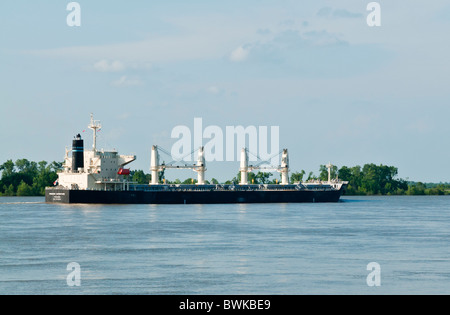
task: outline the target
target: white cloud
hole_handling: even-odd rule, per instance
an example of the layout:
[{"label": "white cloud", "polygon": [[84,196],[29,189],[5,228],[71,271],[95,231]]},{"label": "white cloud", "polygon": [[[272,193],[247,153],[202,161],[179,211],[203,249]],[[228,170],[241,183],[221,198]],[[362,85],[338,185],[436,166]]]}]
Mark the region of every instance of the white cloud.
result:
[{"label": "white cloud", "polygon": [[[53,58],[63,58],[91,60],[101,60],[96,63],[96,71],[122,71],[125,67],[125,63],[128,68],[150,69],[152,65],[163,62],[173,62],[214,58],[221,58],[230,46],[230,42],[238,41],[242,43],[242,38],[235,39],[233,34],[224,34],[227,36],[219,36],[211,30],[207,33],[195,34],[185,36],[175,37],[170,36],[147,39],[139,41],[93,46],[75,46],[38,50],[33,50],[23,51],[28,54]],[[111,60],[120,60],[120,62],[111,62]]]},{"label": "white cloud", "polygon": [[357,18],[362,18],[364,14],[360,13],[357,13],[349,11],[345,9],[333,9],[329,7],[323,7],[318,11],[316,15],[323,18],[346,18],[350,19]]},{"label": "white cloud", "polygon": [[135,79],[131,79],[126,76],[122,76],[121,78],[117,80],[112,82],[111,85],[117,87],[139,86],[143,85],[143,83],[141,80],[134,78]]},{"label": "white cloud", "polygon": [[221,91],[220,90],[217,86],[212,86],[208,88],[208,92],[212,94],[217,94]]},{"label": "white cloud", "polygon": [[125,65],[121,62],[117,60],[110,62],[107,60],[100,60],[94,64],[94,69],[101,72],[119,72],[125,70]]},{"label": "white cloud", "polygon": [[240,46],[230,53],[230,60],[236,62],[240,62],[246,60],[249,54],[249,50],[241,46]]}]

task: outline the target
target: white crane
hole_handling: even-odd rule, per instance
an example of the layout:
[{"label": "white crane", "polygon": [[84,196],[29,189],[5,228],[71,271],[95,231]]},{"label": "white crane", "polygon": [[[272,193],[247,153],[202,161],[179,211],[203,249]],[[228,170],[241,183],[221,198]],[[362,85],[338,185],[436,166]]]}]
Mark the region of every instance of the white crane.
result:
[{"label": "white crane", "polygon": [[[197,185],[205,185],[205,176],[206,166],[204,154],[204,148],[203,146],[198,149],[198,155],[197,164],[189,165],[186,164],[183,166],[172,165],[172,162],[168,164],[160,164],[159,159],[159,154],[158,149],[166,153],[165,151],[158,147],[157,145],[152,146],[151,161],[151,180],[150,185],[159,185],[159,173],[167,169],[191,169],[198,173],[198,180]],[[193,154],[194,152],[190,153]]]},{"label": "white crane", "polygon": [[[244,147],[241,152],[240,170],[241,174],[241,180],[240,185],[248,185],[248,173],[254,170],[258,170],[275,171],[281,173],[281,185],[289,185],[289,159],[288,150],[284,149],[276,154],[278,155],[282,152],[281,161],[281,165],[277,167],[271,166],[273,167],[266,167],[260,166],[264,161],[263,161],[258,164],[254,166],[248,166],[248,150]],[[271,157],[267,160],[269,160],[273,157]]]}]

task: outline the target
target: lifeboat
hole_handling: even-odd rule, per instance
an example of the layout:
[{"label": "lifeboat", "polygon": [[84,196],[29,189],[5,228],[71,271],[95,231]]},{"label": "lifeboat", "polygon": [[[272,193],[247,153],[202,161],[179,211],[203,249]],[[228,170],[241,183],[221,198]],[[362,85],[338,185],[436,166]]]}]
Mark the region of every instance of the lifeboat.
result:
[{"label": "lifeboat", "polygon": [[126,169],[120,168],[118,172],[118,175],[130,175],[130,169]]}]

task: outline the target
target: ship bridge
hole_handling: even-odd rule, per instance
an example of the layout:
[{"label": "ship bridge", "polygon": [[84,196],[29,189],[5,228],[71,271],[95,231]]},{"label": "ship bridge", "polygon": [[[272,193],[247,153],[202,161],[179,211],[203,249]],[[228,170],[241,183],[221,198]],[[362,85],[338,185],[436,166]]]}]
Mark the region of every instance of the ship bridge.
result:
[{"label": "ship bridge", "polygon": [[69,189],[92,190],[119,190],[126,189],[128,182],[123,176],[131,173],[124,167],[137,159],[135,155],[121,155],[115,150],[102,150],[97,149],[97,132],[101,129],[101,125],[100,121],[95,120],[91,113],[91,120],[88,128],[93,130],[93,145],[91,150],[84,150],[84,142],[79,134],[74,138],[73,145],[71,150],[66,148],[65,161],[63,167],[63,171],[58,174],[58,185]]}]

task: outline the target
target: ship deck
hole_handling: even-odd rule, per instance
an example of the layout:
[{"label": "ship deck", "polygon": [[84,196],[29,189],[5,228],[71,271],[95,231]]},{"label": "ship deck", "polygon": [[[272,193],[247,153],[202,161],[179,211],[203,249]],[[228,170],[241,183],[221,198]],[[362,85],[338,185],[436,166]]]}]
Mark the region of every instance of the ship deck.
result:
[{"label": "ship deck", "polygon": [[161,191],[170,191],[179,192],[198,191],[196,192],[205,191],[302,191],[306,190],[315,191],[334,191],[340,189],[328,184],[317,184],[278,185],[272,184],[250,185],[234,185],[232,184],[206,185],[148,185],[130,184],[126,186],[126,190],[131,191],[152,191],[156,192]]}]

